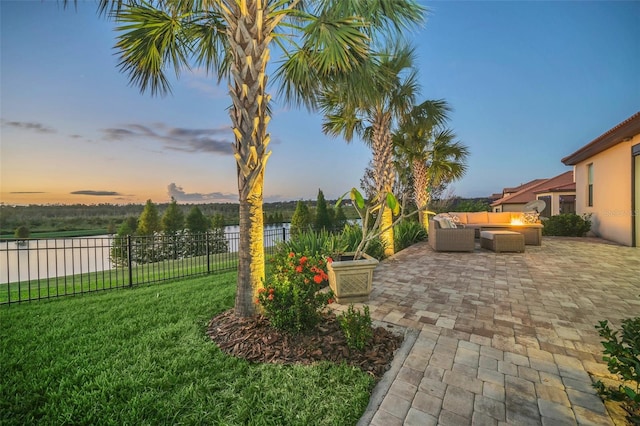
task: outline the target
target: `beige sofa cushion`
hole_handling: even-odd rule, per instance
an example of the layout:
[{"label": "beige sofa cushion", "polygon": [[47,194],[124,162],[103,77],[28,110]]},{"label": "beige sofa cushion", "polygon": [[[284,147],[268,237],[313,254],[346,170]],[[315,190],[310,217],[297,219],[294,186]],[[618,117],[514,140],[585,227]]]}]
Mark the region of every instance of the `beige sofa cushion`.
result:
[{"label": "beige sofa cushion", "polygon": [[475,224],[480,223],[484,224],[489,223],[489,218],[488,220],[489,215],[488,212],[468,212],[467,215],[467,223],[472,224],[477,223]]},{"label": "beige sofa cushion", "polygon": [[489,213],[488,216],[488,223],[499,223],[503,224],[508,223],[506,224],[511,223],[511,220],[512,216],[511,212],[498,212],[494,213]]},{"label": "beige sofa cushion", "polygon": [[465,212],[450,212],[449,214],[458,218],[460,224],[466,224],[468,223],[467,218],[467,213]]}]

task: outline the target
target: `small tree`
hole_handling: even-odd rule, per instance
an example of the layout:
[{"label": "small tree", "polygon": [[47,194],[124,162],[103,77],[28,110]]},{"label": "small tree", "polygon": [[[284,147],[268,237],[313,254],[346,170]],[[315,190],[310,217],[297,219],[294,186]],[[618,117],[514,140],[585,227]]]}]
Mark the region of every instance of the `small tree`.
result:
[{"label": "small tree", "polygon": [[221,214],[215,214],[212,219],[212,229],[210,233],[209,240],[210,253],[224,253],[228,252],[228,242],[224,231],[225,223],[224,216]]},{"label": "small tree", "polygon": [[157,232],[161,231],[161,225],[159,216],[157,208],[155,204],[149,199],[146,203],[145,207],[138,220],[137,229],[137,233],[141,235],[152,235]]},{"label": "small tree", "polygon": [[154,235],[161,231],[161,223],[158,211],[156,206],[151,200],[147,200],[146,204],[138,220],[136,234],[147,237],[148,238],[137,238],[135,248],[132,248],[133,252],[133,260],[137,263],[146,263],[158,260],[162,257],[162,252],[156,245]]},{"label": "small tree", "polygon": [[116,237],[113,240],[110,256],[112,262],[117,265],[126,265],[128,262],[128,237],[135,233],[137,226],[137,219],[133,216],[128,216],[121,224],[118,228]]},{"label": "small tree", "polygon": [[182,232],[184,229],[184,215],[177,204],[176,200],[172,196],[172,200],[161,219],[162,229],[165,236],[165,256],[172,259],[176,259],[180,257],[182,244],[181,237]]},{"label": "small tree", "polygon": [[184,215],[180,208],[178,206],[176,201],[172,196],[172,200],[164,214],[161,221],[162,229],[166,235],[176,235],[180,231],[184,230],[184,224],[185,220]]},{"label": "small tree", "polygon": [[315,222],[315,230],[321,230],[331,228],[332,224],[331,219],[323,192],[319,189],[317,197],[316,209]]},{"label": "small tree", "polygon": [[210,222],[209,221],[198,207],[194,205],[186,216],[186,227],[188,232],[186,253],[192,256],[202,255],[206,253],[206,233],[210,226]]},{"label": "small tree", "polygon": [[335,214],[334,223],[335,228],[342,229],[347,223],[347,218],[345,214],[341,204],[340,203],[335,210]]},{"label": "small tree", "polygon": [[307,205],[301,200],[299,200],[291,220],[290,231],[291,235],[293,236],[297,235],[301,232],[308,230],[311,223],[311,214]]},{"label": "small tree", "polygon": [[186,226],[188,230],[192,233],[203,233],[207,231],[209,227],[209,223],[207,219],[198,207],[194,205],[186,217]]},{"label": "small tree", "polygon": [[28,227],[24,225],[20,226],[16,229],[14,234],[15,238],[20,239],[24,239],[29,238],[30,234],[30,231]]}]

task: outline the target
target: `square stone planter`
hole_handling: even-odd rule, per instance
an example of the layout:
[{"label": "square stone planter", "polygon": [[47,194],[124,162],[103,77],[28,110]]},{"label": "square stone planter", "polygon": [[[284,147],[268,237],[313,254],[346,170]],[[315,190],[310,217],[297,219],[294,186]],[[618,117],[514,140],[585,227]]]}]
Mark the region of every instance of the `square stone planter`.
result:
[{"label": "square stone planter", "polygon": [[[362,258],[357,260],[344,260],[336,261],[327,264],[330,289],[334,292],[336,303],[346,304],[368,301],[372,288],[373,271],[380,261],[365,254]],[[349,257],[349,252],[341,257]]]}]

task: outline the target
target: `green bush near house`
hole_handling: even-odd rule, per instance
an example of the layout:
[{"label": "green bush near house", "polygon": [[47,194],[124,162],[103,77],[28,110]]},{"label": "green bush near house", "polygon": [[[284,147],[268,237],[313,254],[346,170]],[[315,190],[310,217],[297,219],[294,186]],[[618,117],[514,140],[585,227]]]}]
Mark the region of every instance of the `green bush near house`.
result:
[{"label": "green bush near house", "polygon": [[566,213],[553,216],[547,219],[542,220],[544,227],[541,234],[548,236],[563,236],[584,237],[591,227],[591,214],[586,214],[581,216],[571,213]]},{"label": "green bush near house", "polygon": [[596,327],[600,336],[606,340],[602,342],[604,349],[603,360],[608,363],[608,370],[619,377],[623,382],[616,387],[606,385],[599,380],[593,385],[602,397],[609,400],[620,401],[627,414],[630,424],[640,425],[640,317],[624,319],[620,331],[613,331],[606,320],[600,322]]}]

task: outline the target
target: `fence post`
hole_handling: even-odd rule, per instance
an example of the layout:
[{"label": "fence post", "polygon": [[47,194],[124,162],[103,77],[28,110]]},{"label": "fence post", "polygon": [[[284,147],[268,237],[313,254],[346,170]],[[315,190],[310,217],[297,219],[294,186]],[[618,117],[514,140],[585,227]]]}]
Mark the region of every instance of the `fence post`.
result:
[{"label": "fence post", "polygon": [[206,251],[205,249],[206,254],[207,264],[207,274],[210,274],[211,270],[210,260],[209,243],[209,232],[207,231],[205,231],[205,243]]},{"label": "fence post", "polygon": [[129,287],[132,287],[133,283],[132,262],[132,246],[131,235],[127,235],[127,257],[129,281]]},{"label": "fence post", "polygon": [[283,225],[282,232],[282,241],[285,242],[286,242],[286,229]]}]

